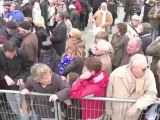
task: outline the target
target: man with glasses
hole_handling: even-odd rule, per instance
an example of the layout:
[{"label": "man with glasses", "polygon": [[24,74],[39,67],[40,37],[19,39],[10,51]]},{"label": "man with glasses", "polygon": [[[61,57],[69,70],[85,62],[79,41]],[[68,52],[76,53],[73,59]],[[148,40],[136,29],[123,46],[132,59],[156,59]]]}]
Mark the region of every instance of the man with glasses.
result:
[{"label": "man with glasses", "polygon": [[136,102],[134,103],[120,102],[107,102],[106,105],[106,112],[109,118],[110,116],[112,120],[138,120],[142,110],[147,108],[149,105],[153,104],[156,99],[157,92],[155,80],[154,76],[150,69],[148,69],[148,64],[145,56],[140,54],[136,54],[130,58],[129,64],[122,66],[116,69],[111,73],[108,86],[107,89],[107,97],[112,98],[123,99],[136,100]]}]

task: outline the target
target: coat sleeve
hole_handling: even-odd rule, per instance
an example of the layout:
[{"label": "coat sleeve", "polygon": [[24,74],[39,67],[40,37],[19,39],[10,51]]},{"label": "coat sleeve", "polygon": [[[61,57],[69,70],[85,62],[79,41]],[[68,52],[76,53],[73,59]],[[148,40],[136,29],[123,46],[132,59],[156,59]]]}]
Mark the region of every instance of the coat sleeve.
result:
[{"label": "coat sleeve", "polygon": [[65,82],[61,79],[61,77],[58,78],[59,84],[58,89],[59,91],[55,94],[58,96],[58,100],[62,102],[63,101],[69,99],[69,93],[70,85]]},{"label": "coat sleeve", "polygon": [[150,56],[155,56],[159,54],[160,48],[160,42],[158,41],[153,41],[146,49],[146,54]]},{"label": "coat sleeve", "polygon": [[88,84],[90,83],[86,80],[78,79],[72,86],[70,90],[70,96],[73,98],[82,98],[88,95],[90,95],[94,94],[94,92],[97,87],[95,85],[91,84]]},{"label": "coat sleeve", "polygon": [[[109,78],[109,82],[107,88],[106,94],[107,98],[112,98],[113,96],[113,86],[114,76],[111,74]],[[111,102],[110,101],[106,101],[105,104],[106,113],[107,115],[111,115],[112,113],[112,109]]]},{"label": "coat sleeve", "polygon": [[153,73],[150,74],[151,77],[147,79],[146,84],[147,84],[146,87],[144,95],[138,99],[137,100],[135,104],[134,103],[135,108],[142,110],[146,108],[150,105],[154,103],[155,102],[157,97],[156,98],[157,94],[156,85]]}]

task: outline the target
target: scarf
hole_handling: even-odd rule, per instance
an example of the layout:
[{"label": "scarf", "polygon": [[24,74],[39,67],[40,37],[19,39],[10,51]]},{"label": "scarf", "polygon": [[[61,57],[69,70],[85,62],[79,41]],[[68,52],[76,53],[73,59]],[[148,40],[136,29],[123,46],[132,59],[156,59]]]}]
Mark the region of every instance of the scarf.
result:
[{"label": "scarf", "polygon": [[[136,92],[136,94],[141,95],[143,94],[143,89],[145,81],[145,74],[144,77],[139,79],[135,78],[130,68],[128,66],[127,71],[127,80],[131,82],[128,83],[132,82],[135,83],[135,86],[132,86],[130,89],[130,90],[134,87],[136,88],[134,88]],[[130,86],[130,85],[129,84],[129,86]]]},{"label": "scarf", "polygon": [[102,23],[100,24],[104,25],[106,22],[106,16],[108,11],[106,10],[107,11],[102,11],[101,9],[102,17]]}]

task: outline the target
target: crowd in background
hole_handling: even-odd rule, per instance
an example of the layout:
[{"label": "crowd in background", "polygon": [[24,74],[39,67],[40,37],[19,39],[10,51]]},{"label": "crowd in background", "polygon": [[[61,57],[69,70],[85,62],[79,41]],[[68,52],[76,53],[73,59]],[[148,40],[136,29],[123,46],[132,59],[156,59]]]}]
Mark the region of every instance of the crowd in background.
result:
[{"label": "crowd in background", "polygon": [[[55,118],[51,102],[58,100],[63,104],[63,119],[68,119],[73,116],[73,119],[94,120],[112,119],[113,120],[138,120],[142,111],[154,103],[160,94],[160,64],[159,60],[160,56],[160,1],[150,0],[126,0],[126,4],[124,9],[125,13],[124,20],[116,24],[115,20],[118,18],[117,9],[120,1],[116,0],[66,0],[62,1],[56,0],[24,0],[22,1],[5,1],[3,5],[4,12],[0,14],[0,89],[21,91],[21,94],[26,95],[32,91],[36,92],[53,94],[48,98],[43,98],[43,104],[48,106],[46,108],[36,107],[34,103],[29,111],[33,111],[30,116],[24,112],[20,101],[21,97],[19,94],[1,94],[1,98],[8,102],[10,110],[14,112],[15,114],[7,118],[12,120],[16,115],[15,119],[26,120],[30,119],[35,120],[39,120],[42,118]],[[93,27],[93,34],[95,38],[95,43],[87,51],[85,40],[82,39],[82,33],[88,25],[88,18],[92,19]],[[122,103],[116,102],[92,100],[81,100],[74,103],[73,98],[79,99],[86,97],[104,97],[136,100],[136,103]],[[66,106],[72,106],[84,108],[70,115],[71,108],[66,112]],[[40,98],[34,97],[33,103]],[[111,30],[114,25],[115,31]],[[2,120],[4,117],[0,114]],[[18,103],[13,105],[13,102]]]}]

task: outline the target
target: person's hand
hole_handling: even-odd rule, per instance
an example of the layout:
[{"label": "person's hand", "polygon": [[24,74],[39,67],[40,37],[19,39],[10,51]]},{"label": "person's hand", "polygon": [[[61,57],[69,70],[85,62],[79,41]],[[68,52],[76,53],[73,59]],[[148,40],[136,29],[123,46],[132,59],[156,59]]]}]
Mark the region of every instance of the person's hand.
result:
[{"label": "person's hand", "polygon": [[67,100],[64,100],[64,103],[69,106],[70,104],[71,106],[71,102],[68,98]]},{"label": "person's hand", "polygon": [[62,76],[61,75],[62,80],[66,81],[66,77]]},{"label": "person's hand", "polygon": [[131,106],[127,112],[127,115],[131,117],[135,115],[138,110],[138,109],[133,106],[132,107]]},{"label": "person's hand", "polygon": [[15,83],[7,74],[4,78],[6,81],[8,86],[14,85]]},{"label": "person's hand", "polygon": [[59,97],[55,94],[54,94],[50,96],[49,101],[49,102],[53,102],[57,100],[58,98]]},{"label": "person's hand", "polygon": [[80,79],[88,79],[91,75],[92,74],[88,71],[84,72],[80,77]]},{"label": "person's hand", "polygon": [[23,89],[21,92],[22,95],[28,95],[30,93],[28,89]]},{"label": "person's hand", "polygon": [[157,18],[157,13],[155,13],[154,15],[153,13],[153,18]]}]

